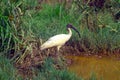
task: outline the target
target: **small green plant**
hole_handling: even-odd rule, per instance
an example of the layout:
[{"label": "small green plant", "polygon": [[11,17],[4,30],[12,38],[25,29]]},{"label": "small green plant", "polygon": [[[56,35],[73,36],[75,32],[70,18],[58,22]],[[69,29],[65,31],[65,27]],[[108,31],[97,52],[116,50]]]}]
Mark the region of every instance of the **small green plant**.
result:
[{"label": "small green plant", "polygon": [[97,80],[95,73],[94,75],[93,73],[89,79],[90,80]]},{"label": "small green plant", "polygon": [[21,79],[20,75],[17,74],[17,70],[14,68],[12,63],[10,63],[10,61],[4,57],[0,56],[0,80],[22,80],[22,77]]},{"label": "small green plant", "polygon": [[46,58],[44,65],[43,64],[41,69],[40,67],[39,70],[38,76],[35,76],[34,79],[37,80],[82,80],[82,79],[77,77],[75,74],[70,72],[66,69],[64,69],[60,70],[55,68],[55,65],[53,60],[51,59],[53,58],[48,58],[47,60]]},{"label": "small green plant", "polygon": [[[14,1],[3,0],[0,2],[0,6],[4,7],[0,9],[1,13],[0,14],[0,55],[5,55],[10,58],[10,59],[15,61],[19,61],[25,57],[24,55],[27,55],[31,50],[31,45],[28,44],[32,41],[33,41],[34,36],[32,35],[34,35],[31,28],[32,25],[31,24],[29,21],[30,20],[32,20],[31,14],[35,13],[35,9],[36,1],[32,2],[33,1],[20,1],[22,0]],[[28,17],[30,18],[28,21]],[[30,6],[27,5],[31,4],[30,5]],[[28,8],[29,6],[30,8],[30,9]],[[31,10],[32,8],[33,10],[33,11]],[[29,10],[28,12],[26,11]],[[26,19],[27,17],[27,21]],[[24,52],[25,51],[27,52]]]}]

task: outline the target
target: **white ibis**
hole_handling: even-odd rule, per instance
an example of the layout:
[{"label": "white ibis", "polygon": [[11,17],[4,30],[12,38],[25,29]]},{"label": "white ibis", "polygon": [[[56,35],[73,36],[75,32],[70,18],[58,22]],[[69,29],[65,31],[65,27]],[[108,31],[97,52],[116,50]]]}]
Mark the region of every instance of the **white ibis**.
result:
[{"label": "white ibis", "polygon": [[72,34],[72,33],[71,29],[75,30],[78,34],[80,37],[80,34],[78,30],[70,24],[67,24],[67,26],[68,34],[59,34],[54,36],[50,38],[44,43],[41,45],[41,50],[47,49],[53,47],[57,47],[57,51],[59,52],[59,49],[71,38]]}]

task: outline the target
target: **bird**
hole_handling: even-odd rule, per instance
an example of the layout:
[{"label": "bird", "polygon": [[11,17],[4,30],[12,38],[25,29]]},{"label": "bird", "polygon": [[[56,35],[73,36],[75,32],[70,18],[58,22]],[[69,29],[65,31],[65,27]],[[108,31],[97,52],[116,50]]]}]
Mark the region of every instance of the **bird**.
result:
[{"label": "bird", "polygon": [[72,34],[72,33],[71,29],[75,30],[78,34],[80,38],[80,34],[78,30],[70,24],[68,24],[66,25],[68,32],[68,34],[59,34],[49,38],[47,41],[40,46],[41,51],[52,47],[57,47],[57,52],[59,52],[60,48],[71,38]]}]

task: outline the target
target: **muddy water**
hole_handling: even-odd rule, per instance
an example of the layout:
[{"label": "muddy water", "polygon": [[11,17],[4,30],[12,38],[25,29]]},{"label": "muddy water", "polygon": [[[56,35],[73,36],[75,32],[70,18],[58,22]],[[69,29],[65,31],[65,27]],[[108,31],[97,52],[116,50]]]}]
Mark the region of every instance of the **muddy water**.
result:
[{"label": "muddy water", "polygon": [[69,67],[69,70],[72,72],[76,73],[77,75],[82,77],[86,80],[88,80],[90,76],[94,73],[96,75],[97,79],[98,80],[120,80],[120,60],[118,60],[113,57],[108,57],[98,58],[94,56],[90,57],[82,56],[69,56],[66,58],[72,59],[73,62],[72,63]]}]

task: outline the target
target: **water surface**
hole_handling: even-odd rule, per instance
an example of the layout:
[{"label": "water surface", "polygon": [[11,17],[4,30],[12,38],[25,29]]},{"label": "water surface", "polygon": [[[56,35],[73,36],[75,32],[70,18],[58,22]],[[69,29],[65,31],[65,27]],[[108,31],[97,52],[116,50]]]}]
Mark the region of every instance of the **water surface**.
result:
[{"label": "water surface", "polygon": [[96,74],[97,80],[120,80],[120,60],[118,60],[113,57],[106,57],[98,58],[94,56],[87,57],[85,56],[69,56],[66,58],[72,59],[73,61],[71,65],[69,66],[69,70],[72,72],[77,73],[77,75],[82,77],[86,79],[84,80],[88,80],[88,79],[94,72],[95,76]]}]

